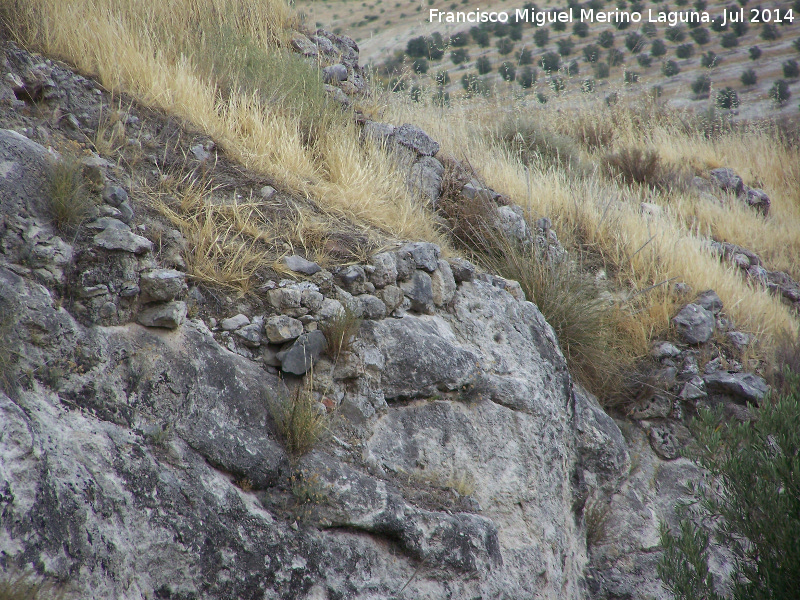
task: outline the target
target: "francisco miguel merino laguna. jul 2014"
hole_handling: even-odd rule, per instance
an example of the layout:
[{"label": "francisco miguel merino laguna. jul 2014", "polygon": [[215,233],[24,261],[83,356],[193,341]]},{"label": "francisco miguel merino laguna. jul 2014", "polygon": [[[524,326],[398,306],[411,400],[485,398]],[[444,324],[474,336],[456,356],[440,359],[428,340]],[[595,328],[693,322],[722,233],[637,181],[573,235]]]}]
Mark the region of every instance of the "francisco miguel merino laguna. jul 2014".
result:
[{"label": "francisco miguel merino laguna. jul 2014", "polygon": [[[580,9],[569,8],[565,10],[550,10],[542,11],[530,8],[516,9],[513,14],[507,11],[482,11],[479,7],[472,11],[441,11],[433,7],[429,12],[429,22],[448,23],[492,23],[523,22],[538,26],[542,26],[557,22],[572,23],[577,19],[582,22],[613,23],[639,23],[643,21],[655,23],[662,23],[673,27],[683,23],[709,23],[715,21],[707,11],[654,11],[649,9],[645,14],[636,11]],[[793,22],[792,9],[773,9],[769,10],[751,9],[747,15],[745,9],[733,10],[722,10],[720,17],[723,26],[729,22],[741,22],[745,20],[756,23],[761,22]]]}]

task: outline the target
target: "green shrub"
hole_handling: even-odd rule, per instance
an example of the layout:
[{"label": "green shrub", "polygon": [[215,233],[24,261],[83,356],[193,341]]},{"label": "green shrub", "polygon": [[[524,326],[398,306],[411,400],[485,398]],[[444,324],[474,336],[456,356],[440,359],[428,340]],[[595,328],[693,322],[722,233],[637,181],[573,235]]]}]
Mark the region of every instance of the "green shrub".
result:
[{"label": "green shrub", "polygon": [[751,60],[757,60],[762,54],[761,50],[758,46],[754,46],[749,49],[749,56]]},{"label": "green shrub", "polygon": [[531,68],[530,66],[526,66],[520,73],[517,78],[519,85],[523,88],[527,89],[532,87],[536,80],[537,75],[536,70]]},{"label": "green shrub", "polygon": [[624,56],[623,52],[615,48],[611,48],[607,54],[607,64],[610,66],[617,66],[621,65],[624,61]]},{"label": "green shrub", "polygon": [[612,31],[609,30],[605,30],[599,34],[598,39],[598,44],[604,48],[609,48],[613,46],[614,42],[614,35]]},{"label": "green shrub", "polygon": [[510,54],[514,48],[514,42],[507,38],[502,38],[497,42],[497,46],[499,54],[504,55]]},{"label": "green shrub", "polygon": [[653,57],[657,57],[665,55],[667,50],[664,42],[660,39],[656,39],[652,41],[650,53]]},{"label": "green shrub", "polygon": [[776,104],[781,105],[785,104],[791,96],[788,83],[784,80],[780,79],[775,82],[769,92],[770,97],[774,100]]},{"label": "green shrub", "polygon": [[540,61],[540,65],[545,71],[550,72],[554,72],[559,70],[561,63],[560,56],[556,53],[552,52],[548,52],[543,55]]},{"label": "green shrub", "polygon": [[693,55],[694,51],[694,47],[692,43],[683,44],[679,45],[676,49],[676,56],[681,59],[685,59],[689,58]]},{"label": "green shrub", "polygon": [[465,62],[469,61],[469,54],[466,48],[457,48],[451,52],[450,58],[454,65],[458,65]]},{"label": "green shrub", "polygon": [[516,77],[516,69],[513,63],[506,61],[501,64],[498,71],[502,79],[506,81],[514,81]]},{"label": "green shrub", "polygon": [[589,44],[583,48],[583,54],[586,61],[590,63],[595,63],[599,58],[600,54],[600,50],[597,46],[593,44]]},{"label": "green shrub", "polygon": [[549,38],[549,30],[544,27],[540,28],[537,28],[534,33],[533,38],[534,42],[537,47],[544,47],[548,44]]},{"label": "green shrub", "polygon": [[686,36],[684,29],[680,26],[673,27],[668,27],[665,32],[665,38],[672,42],[678,43],[683,42]]},{"label": "green shrub", "polygon": [[741,83],[746,86],[751,86],[757,84],[757,75],[754,69],[748,69],[742,72],[740,79]]},{"label": "green shrub", "polygon": [[695,42],[699,45],[704,45],[710,42],[710,35],[708,29],[703,27],[699,27],[690,31],[690,35]]},{"label": "green shrub", "polygon": [[782,65],[783,75],[788,79],[792,79],[798,77],[800,74],[800,67],[797,60],[791,59],[786,61]]},{"label": "green shrub", "polygon": [[610,69],[608,64],[604,62],[599,62],[601,63],[596,63],[595,68],[595,76],[599,79],[603,79],[608,77],[610,73]]},{"label": "green shrub", "polygon": [[573,29],[573,33],[577,36],[581,38],[587,37],[589,30],[588,24],[582,21],[579,21],[574,24]]},{"label": "green shrub", "polygon": [[562,56],[569,56],[574,50],[574,44],[570,38],[563,38],[565,39],[558,40],[556,44],[558,49],[558,53]]},{"label": "green shrub", "polygon": [[652,63],[652,57],[648,54],[639,54],[637,58],[638,64],[644,68],[649,68]]},{"label": "green shrub", "polygon": [[52,166],[49,179],[48,202],[49,211],[54,225],[60,232],[67,234],[73,234],[83,222],[88,219],[93,204],[83,178],[82,165],[76,157],[65,156],[60,160],[55,161]]},{"label": "green shrub", "polygon": [[517,61],[520,66],[530,65],[533,64],[533,57],[532,52],[528,49],[522,49],[517,55]]},{"label": "green shrub", "polygon": [[711,78],[707,75],[701,75],[690,85],[694,94],[699,95],[708,94],[710,90],[711,86]]},{"label": "green shrub", "polygon": [[680,68],[676,62],[671,60],[663,62],[661,72],[666,77],[672,77],[680,73]]},{"label": "green shrub", "polygon": [[639,82],[639,74],[635,72],[631,71],[625,71],[624,76],[624,80],[623,78],[625,84],[633,84]]},{"label": "green shrub", "polygon": [[349,352],[351,345],[362,323],[362,319],[357,317],[351,309],[347,307],[345,309],[332,318],[325,322],[321,323],[320,328],[327,341],[327,347],[326,352],[334,361],[338,360],[341,354],[345,352]]},{"label": "green shrub", "polygon": [[780,37],[780,33],[775,25],[770,23],[763,23],[762,30],[760,36],[763,40],[772,41],[777,39]]},{"label": "green shrub", "polygon": [[470,30],[470,34],[476,43],[481,47],[485,48],[490,45],[490,38],[488,33],[486,30],[479,27],[472,27]]},{"label": "green shrub", "polygon": [[692,455],[707,472],[707,481],[690,488],[697,500],[693,513],[683,506],[681,512],[686,511],[677,533],[662,525],[662,544],[664,551],[658,570],[662,581],[678,600],[693,600],[697,598],[723,599],[715,590],[708,566],[708,545],[713,540],[733,553],[734,563],[729,582],[734,600],[788,600],[796,598],[800,585],[800,373],[787,371],[786,376],[790,382],[788,392],[766,400],[759,409],[753,409],[754,421],[747,423],[729,423],[722,421],[720,412],[702,411],[692,426],[698,442]]},{"label": "green shrub", "polygon": [[715,103],[719,108],[728,109],[734,109],[739,107],[740,103],[737,92],[731,87],[728,86],[717,92]]},{"label": "green shrub", "polygon": [[713,51],[709,51],[702,55],[700,62],[703,67],[708,68],[713,68],[717,66],[719,59],[717,55]]},{"label": "green shrub", "polygon": [[484,75],[490,73],[492,69],[492,64],[490,59],[485,56],[480,56],[476,61],[475,65],[477,70],[479,74]]},{"label": "green shrub", "polygon": [[720,45],[724,48],[733,48],[738,46],[739,42],[739,38],[734,32],[730,32],[723,35],[720,40]]},{"label": "green shrub", "polygon": [[643,36],[636,32],[632,32],[626,35],[625,41],[625,45],[631,53],[637,53],[641,51],[644,44],[644,40]]}]

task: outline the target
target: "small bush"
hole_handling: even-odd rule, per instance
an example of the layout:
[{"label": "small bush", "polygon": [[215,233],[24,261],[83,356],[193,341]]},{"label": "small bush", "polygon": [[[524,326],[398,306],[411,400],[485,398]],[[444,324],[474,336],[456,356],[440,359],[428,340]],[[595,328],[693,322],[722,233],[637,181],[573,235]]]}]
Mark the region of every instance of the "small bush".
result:
[{"label": "small bush", "polygon": [[464,74],[461,79],[462,86],[467,93],[472,96],[479,95],[488,96],[492,90],[484,78],[480,78],[474,74]]},{"label": "small bush", "polygon": [[654,150],[643,151],[639,148],[624,148],[618,152],[607,155],[604,160],[604,165],[607,172],[613,176],[618,176],[627,184],[639,184],[653,186],[660,182],[662,172],[659,154]]},{"label": "small bush", "polygon": [[535,69],[533,69],[529,66],[526,66],[520,73],[517,79],[518,82],[521,87],[526,89],[531,88],[536,81],[537,74]]},{"label": "small bush", "polygon": [[664,42],[660,39],[656,39],[652,41],[650,53],[653,57],[659,57],[665,55],[667,50]]},{"label": "small bush", "polygon": [[549,39],[549,29],[542,27],[544,28],[537,28],[533,35],[533,39],[536,46],[541,48],[545,47],[548,43]]},{"label": "small bush", "polygon": [[675,43],[679,43],[684,41],[686,36],[685,30],[680,26],[676,26],[674,27],[668,27],[665,32],[665,37],[667,40]]},{"label": "small bush", "polygon": [[506,61],[501,64],[498,70],[498,72],[504,81],[514,81],[516,77],[516,69],[513,63]]},{"label": "small bush", "polygon": [[88,219],[93,203],[90,198],[83,177],[81,163],[74,157],[65,156],[62,160],[55,161],[50,174],[48,204],[51,217],[56,228],[63,233],[70,234],[74,233],[82,223]]},{"label": "small bush", "polygon": [[589,44],[583,48],[583,54],[586,61],[590,63],[595,63],[599,58],[600,54],[600,50],[597,46],[593,44]]},{"label": "small bush", "polygon": [[690,35],[696,44],[700,45],[704,45],[710,42],[710,35],[708,29],[703,27],[699,27],[690,31]]},{"label": "small bush", "polygon": [[598,39],[598,44],[604,48],[608,49],[612,47],[614,43],[614,36],[613,32],[609,30],[605,30],[599,34]]},{"label": "small bush", "polygon": [[604,62],[596,63],[595,70],[595,76],[599,79],[603,79],[609,77],[610,72],[610,68],[608,64]]},{"label": "small bush", "polygon": [[511,53],[514,48],[514,42],[507,38],[501,38],[497,43],[498,52],[502,55],[506,55]]},{"label": "small bush", "polygon": [[693,93],[697,95],[701,95],[708,94],[710,90],[711,86],[711,78],[707,75],[700,75],[691,85]]},{"label": "small bush", "polygon": [[424,74],[428,72],[429,68],[429,64],[427,60],[423,58],[420,58],[413,61],[412,65],[412,69],[415,73],[420,74]]},{"label": "small bush", "polygon": [[785,104],[791,96],[788,83],[784,80],[780,79],[775,82],[770,90],[769,94],[776,104],[781,105]]},{"label": "small bush", "polygon": [[625,45],[631,53],[637,53],[641,51],[644,44],[644,40],[643,36],[635,32],[631,32],[626,36],[625,41]]},{"label": "small bush", "polygon": [[692,43],[683,44],[679,45],[676,49],[676,56],[681,59],[688,59],[693,55],[694,51],[694,47]]},{"label": "small bush", "polygon": [[719,59],[717,55],[713,51],[709,51],[702,55],[700,62],[703,67],[711,69],[718,65]]},{"label": "small bush", "polygon": [[751,86],[757,84],[757,76],[756,72],[752,69],[748,69],[742,72],[740,79],[742,84],[746,86]]},{"label": "small bush", "polygon": [[581,38],[587,37],[589,30],[588,24],[581,21],[579,21],[574,24],[573,29],[573,33],[577,36]]},{"label": "small bush", "polygon": [[624,61],[624,56],[623,52],[615,48],[613,48],[608,51],[607,56],[607,62],[609,66],[617,66],[621,65]]},{"label": "small bush", "polygon": [[739,37],[733,32],[728,32],[721,37],[720,41],[720,45],[724,48],[733,48],[739,46]]},{"label": "small bush", "polygon": [[451,79],[448,70],[443,70],[437,72],[435,76],[435,81],[438,86],[445,86],[451,83]]},{"label": "small bush", "polygon": [[654,38],[657,33],[657,28],[655,24],[649,22],[644,24],[641,28],[641,33],[649,38]]},{"label": "small bush", "polygon": [[552,52],[548,52],[542,56],[540,61],[540,65],[542,69],[548,72],[555,72],[559,70],[561,64],[561,60],[560,56],[556,53]]},{"label": "small bush", "polygon": [[304,385],[296,390],[291,398],[274,399],[270,400],[269,405],[270,412],[288,453],[297,458],[307,453],[320,441],[327,431],[329,418],[324,410],[314,398],[313,391],[313,375],[308,374]]},{"label": "small bush", "polygon": [[590,93],[594,92],[596,88],[596,82],[592,79],[586,79],[581,82],[580,90],[584,93]]},{"label": "small bush", "polygon": [[663,62],[661,71],[665,77],[672,77],[680,73],[680,68],[675,61],[670,60]]},{"label": "small bush", "polygon": [[556,44],[558,49],[558,53],[562,56],[569,56],[574,50],[574,44],[570,38],[565,38],[560,40]]},{"label": "small bush", "polygon": [[528,49],[522,49],[517,55],[517,61],[520,66],[524,66],[533,64],[533,57],[532,52]]},{"label": "small bush", "polygon": [[644,68],[649,68],[652,64],[652,57],[648,54],[640,54],[637,58],[638,64]]},{"label": "small bush", "polygon": [[758,46],[754,46],[749,49],[748,53],[751,60],[755,60],[759,59],[762,54],[761,50]]},{"label": "small bush", "polygon": [[343,311],[337,314],[336,316],[321,324],[320,328],[327,341],[327,348],[326,353],[336,362],[342,353],[349,352],[352,342],[357,334],[362,322],[348,306]]},{"label": "small bush", "polygon": [[797,78],[800,74],[800,67],[797,60],[791,59],[786,61],[782,64],[783,76],[789,79]]},{"label": "small bush", "polygon": [[558,77],[551,77],[549,81],[549,86],[554,92],[559,93],[566,89],[566,83],[562,78]]},{"label": "small bush", "polygon": [[536,95],[537,101],[541,104],[546,104],[548,100],[548,98],[546,94],[542,92],[538,92]]},{"label": "small bush", "polygon": [[763,23],[762,30],[760,36],[763,39],[767,41],[774,41],[780,37],[780,33],[775,25],[770,23]]},{"label": "small bush", "polygon": [[477,70],[479,74],[484,75],[490,73],[492,69],[492,64],[490,58],[483,56],[478,58],[475,64]]},{"label": "small bush", "polygon": [[470,30],[470,34],[478,46],[484,48],[488,47],[490,44],[490,38],[488,33],[486,30],[479,27],[472,27]]},{"label": "small bush", "polygon": [[633,84],[639,82],[639,74],[635,72],[631,71],[625,71],[624,76],[624,84]]},{"label": "small bush", "polygon": [[729,86],[717,92],[715,103],[719,108],[728,109],[734,109],[739,107],[740,103],[737,92]]},{"label": "small bush", "polygon": [[546,166],[568,167],[579,163],[578,152],[572,139],[543,126],[531,118],[521,118],[509,117],[498,127],[497,138],[501,145],[518,157],[522,163],[528,165],[538,160]]},{"label": "small bush", "polygon": [[451,52],[450,58],[454,65],[458,65],[468,61],[469,59],[469,54],[466,48],[457,48]]},{"label": "small bush", "polygon": [[692,425],[697,441],[693,456],[707,472],[707,481],[689,487],[698,501],[678,509],[684,516],[679,531],[674,533],[662,524],[661,539],[664,552],[658,566],[659,577],[678,600],[723,599],[716,591],[708,566],[708,546],[712,539],[733,553],[734,563],[729,582],[733,600],[795,599],[800,586],[800,373],[787,371],[788,391],[764,402],[755,412],[752,423],[723,423],[720,412],[702,411]]}]

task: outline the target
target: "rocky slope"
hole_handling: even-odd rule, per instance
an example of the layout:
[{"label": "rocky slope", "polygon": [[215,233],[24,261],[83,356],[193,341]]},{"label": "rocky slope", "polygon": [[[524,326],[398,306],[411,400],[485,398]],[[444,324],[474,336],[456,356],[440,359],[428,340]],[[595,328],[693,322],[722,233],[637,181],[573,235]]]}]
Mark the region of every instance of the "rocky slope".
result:
[{"label": "rocky slope", "polygon": [[[29,569],[63,583],[74,597],[143,598],[668,598],[655,576],[659,520],[674,522],[673,506],[698,468],[676,453],[686,439],[682,409],[715,397],[735,406],[763,395],[762,380],[718,360],[701,375],[696,361],[703,332],[731,329],[710,296],[702,296],[677,325],[687,338],[655,352],[668,379],[662,395],[651,395],[631,419],[613,419],[571,379],[552,329],[516,283],[482,272],[462,259],[444,257],[434,244],[406,242],[372,256],[368,263],[327,271],[299,256],[286,257],[287,279],[273,273],[250,302],[215,300],[215,292],[186,277],[181,233],[157,228],[154,212],[136,200],[130,168],[89,153],[81,158],[80,172],[94,201],[84,223],[68,235],[54,226],[52,207],[54,169],[66,159],[38,143],[96,135],[102,106],[111,101],[102,89],[58,64],[7,46],[3,77],[0,142],[0,423],[0,568]],[[441,174],[432,140],[412,125],[395,129],[369,122],[364,135],[393,146],[410,173],[409,182],[435,203]],[[303,457],[289,455],[270,407],[305,390],[329,419],[329,434]],[[322,329],[346,309],[363,320],[349,351],[331,358]],[[517,213],[498,198],[498,225],[557,250],[547,222],[538,223],[535,236]],[[171,124],[191,161],[226,160],[209,140],[199,140],[186,126]],[[147,135],[165,118],[136,106],[128,118]],[[462,194],[494,193],[469,183]],[[357,74],[357,53],[345,70]]]}]

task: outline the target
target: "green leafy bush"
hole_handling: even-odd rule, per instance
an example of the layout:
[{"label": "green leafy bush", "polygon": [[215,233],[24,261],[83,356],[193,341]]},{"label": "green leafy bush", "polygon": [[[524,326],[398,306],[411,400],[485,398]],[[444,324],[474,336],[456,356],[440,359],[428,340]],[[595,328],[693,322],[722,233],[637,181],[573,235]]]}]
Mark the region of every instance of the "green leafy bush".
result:
[{"label": "green leafy bush", "polygon": [[697,441],[694,457],[708,473],[708,481],[692,488],[698,503],[680,509],[686,513],[677,533],[662,525],[662,544],[664,552],[659,564],[659,577],[678,600],[723,599],[716,591],[708,566],[709,544],[713,541],[730,550],[734,558],[734,568],[729,581],[733,600],[795,600],[800,589],[800,373],[787,371],[786,375],[791,383],[786,393],[765,401],[761,407],[753,410],[754,421],[746,423],[729,423],[722,421],[720,412],[702,411],[693,426]]},{"label": "green leafy bush", "polygon": [[754,69],[747,69],[741,74],[740,80],[744,86],[751,86],[757,84],[757,75]]}]

